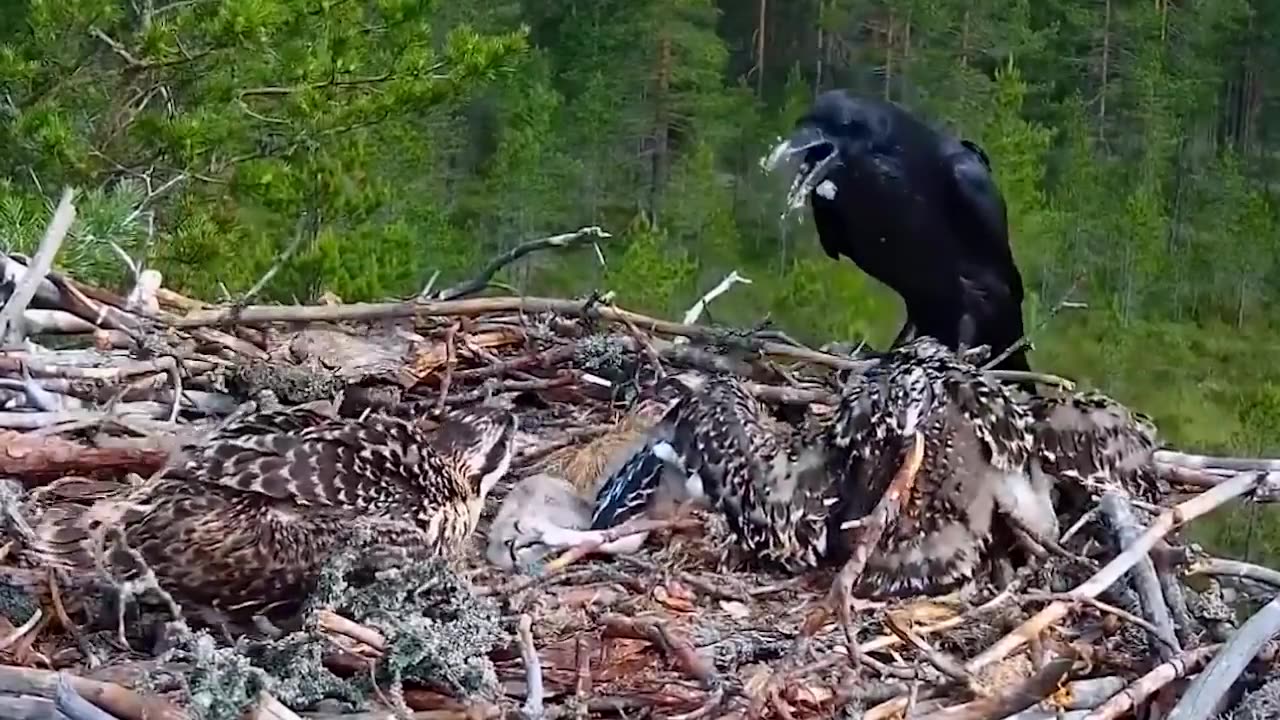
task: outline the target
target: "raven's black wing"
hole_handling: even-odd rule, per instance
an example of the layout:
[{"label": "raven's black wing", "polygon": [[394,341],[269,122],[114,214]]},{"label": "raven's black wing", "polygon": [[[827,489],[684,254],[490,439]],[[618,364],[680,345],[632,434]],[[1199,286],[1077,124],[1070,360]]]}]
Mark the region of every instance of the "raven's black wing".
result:
[{"label": "raven's black wing", "polygon": [[984,151],[972,141],[961,141],[944,147],[946,164],[950,171],[949,184],[949,211],[961,231],[957,233],[969,250],[978,256],[999,264],[1017,302],[1022,301],[1022,283],[1015,264],[1009,242],[1006,205],[999,189],[991,175],[989,162]]},{"label": "raven's black wing", "polygon": [[820,201],[815,198],[811,201],[812,213],[820,244],[826,255],[832,259],[837,259],[843,254],[852,259],[851,251],[845,246],[851,242],[850,233],[846,231],[842,214],[835,203],[841,201]]}]

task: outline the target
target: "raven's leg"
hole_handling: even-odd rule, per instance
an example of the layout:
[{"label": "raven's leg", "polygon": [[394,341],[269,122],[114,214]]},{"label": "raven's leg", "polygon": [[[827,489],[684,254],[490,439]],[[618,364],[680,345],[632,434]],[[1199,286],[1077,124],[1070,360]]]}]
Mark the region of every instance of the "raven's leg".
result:
[{"label": "raven's leg", "polygon": [[916,327],[909,316],[898,334],[890,345],[890,349],[897,347],[914,339],[917,331]]},{"label": "raven's leg", "polygon": [[959,320],[957,339],[957,353],[963,356],[968,349],[975,345],[977,338],[977,323],[972,313],[965,311],[961,316]]}]

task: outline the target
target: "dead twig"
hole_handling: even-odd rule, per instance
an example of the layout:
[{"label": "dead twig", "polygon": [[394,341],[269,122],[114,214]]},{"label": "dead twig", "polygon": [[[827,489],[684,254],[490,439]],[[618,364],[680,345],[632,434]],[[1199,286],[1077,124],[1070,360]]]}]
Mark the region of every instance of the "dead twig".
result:
[{"label": "dead twig", "polygon": [[1159,664],[1126,688],[1113,695],[1087,715],[1084,720],[1116,720],[1146,701],[1151,696],[1176,680],[1196,671],[1207,662],[1221,649],[1222,645],[1210,645],[1185,652],[1170,660]]},{"label": "dead twig", "polygon": [[653,617],[632,618],[610,613],[604,616],[601,621],[607,636],[649,640],[677,663],[685,674],[698,681],[709,694],[703,705],[688,713],[668,716],[674,720],[695,720],[710,715],[722,704],[724,697],[724,688],[712,662],[698,653],[688,640],[668,627],[667,623]]},{"label": "dead twig", "polygon": [[1178,653],[1182,650],[1176,643],[1170,643],[1163,635],[1162,631],[1153,622],[1093,597],[1083,597],[1067,593],[1027,592],[1022,595],[1025,600],[1051,602],[1064,602],[1091,606],[1102,612],[1113,615],[1144,629],[1168,650]]},{"label": "dead twig", "polygon": [[188,715],[164,699],[144,697],[133,691],[113,683],[92,680],[64,673],[5,665],[0,667],[0,693],[28,695],[49,699],[56,698],[60,675],[84,699],[121,720],[187,720]]},{"label": "dead twig", "polygon": [[577,231],[524,242],[517,245],[510,250],[490,260],[477,275],[462,283],[439,291],[436,295],[437,299],[446,301],[456,299],[483,290],[496,273],[507,265],[531,253],[552,248],[564,248],[582,244],[593,243],[613,236],[598,226],[583,227]]},{"label": "dead twig", "polygon": [[258,295],[291,258],[308,238],[314,238],[318,225],[318,219],[313,214],[309,215],[305,214],[298,220],[293,239],[285,250],[276,257],[272,264],[254,284],[235,302],[235,307],[240,308],[245,306],[251,300]]},{"label": "dead twig", "polygon": [[44,616],[41,608],[36,608],[30,617],[20,626],[16,628],[7,636],[0,639],[0,652],[6,650],[33,630],[40,622]]},{"label": "dead twig", "polygon": [[709,304],[715,299],[729,290],[736,284],[751,284],[753,281],[739,274],[737,270],[733,270],[714,287],[706,293],[687,310],[683,317],[683,324],[692,324],[698,321]]},{"label": "dead twig", "polygon": [[[1008,717],[1032,707],[1057,690],[1072,668],[1075,658],[1071,656],[1060,656],[1047,663],[1033,676],[1013,687],[996,693],[991,697],[977,700],[957,706],[947,708],[921,716],[921,720],[995,720]],[[865,717],[870,720],[871,716],[869,712]]]},{"label": "dead twig", "polygon": [[905,627],[891,614],[886,614],[884,621],[885,625],[898,637],[921,653],[927,661],[945,675],[981,694],[980,690],[972,673],[968,672],[961,664],[934,648],[922,638],[915,634]]},{"label": "dead twig", "polygon": [[1057,316],[1061,311],[1068,308],[1072,309],[1086,307],[1084,304],[1069,300],[1081,282],[1082,277],[1076,277],[1060,299],[1039,324],[999,354],[994,357],[982,366],[982,370],[990,370],[1014,353],[1024,348],[1030,350],[1032,346],[1032,336],[1044,330]]},{"label": "dead twig", "polygon": [[532,632],[532,617],[525,613],[520,615],[518,622],[517,637],[526,671],[526,699],[522,709],[523,716],[528,720],[538,720],[544,716],[544,692],[541,663],[534,642]]},{"label": "dead twig", "polygon": [[118,720],[113,716],[88,701],[78,693],[68,679],[66,674],[59,674],[54,699],[54,709],[69,720]]},{"label": "dead twig", "polygon": [[329,610],[320,610],[316,612],[317,626],[322,630],[344,636],[367,646],[380,655],[386,651],[386,639],[382,633],[374,629],[353,621]]},{"label": "dead twig", "polygon": [[[473,316],[497,312],[552,313],[579,318],[584,310],[581,302],[567,299],[507,296],[424,302],[355,303],[342,305],[291,306],[283,305],[250,305],[233,314],[230,309],[200,310],[166,321],[170,326],[180,328],[205,327],[232,323],[255,324],[279,322],[349,322],[418,317]],[[722,340],[723,333],[708,327],[676,323],[613,307],[596,305],[588,310],[591,315],[610,322],[621,322],[624,318],[647,331],[714,342]],[[872,365],[874,361],[860,361],[781,343],[743,338],[742,342],[762,353],[841,369],[862,370]]]},{"label": "dead twig", "polygon": [[1264,472],[1280,472],[1280,459],[1260,458],[1221,457],[1193,454],[1169,450],[1157,450],[1151,459],[1156,463],[1174,465],[1191,469],[1225,471],[1234,473],[1255,471]]},{"label": "dead twig", "polygon": [[441,379],[438,398],[436,404],[436,412],[442,412],[445,406],[452,381],[453,372],[457,363],[456,354],[456,338],[460,327],[459,323],[452,323],[446,331],[444,342],[446,358],[444,372]]},{"label": "dead twig", "polygon": [[[1265,475],[1241,474],[1217,487],[1163,512],[1143,535],[1085,582],[1068,594],[1073,597],[1095,597],[1115,583],[1137,562],[1149,552],[1156,542],[1177,527],[1219,507],[1232,499],[1248,494],[1266,482],[1274,482]],[[1004,658],[1027,642],[1051,623],[1064,617],[1071,604],[1061,601],[1055,601],[965,665],[971,670],[977,670]]]}]

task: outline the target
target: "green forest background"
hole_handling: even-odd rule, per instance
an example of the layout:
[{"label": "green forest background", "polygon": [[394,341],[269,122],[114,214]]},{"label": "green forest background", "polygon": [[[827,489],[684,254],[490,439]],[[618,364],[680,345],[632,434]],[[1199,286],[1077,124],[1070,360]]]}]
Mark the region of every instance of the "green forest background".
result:
[{"label": "green forest background", "polygon": [[[610,288],[625,307],[671,316],[734,269],[752,279],[712,305],[716,321],[749,325],[767,318],[801,339],[889,341],[902,320],[898,300],[851,265],[821,256],[809,216],[780,221],[787,178],[761,175],[759,160],[821,88],[844,87],[898,101],[986,147],[1009,206],[1015,252],[1027,282],[1029,327],[1036,326],[1069,290],[1089,307],[1060,313],[1038,337],[1032,364],[1098,387],[1153,415],[1173,445],[1217,453],[1280,454],[1280,396],[1276,304],[1280,299],[1280,92],[1280,3],[1266,0],[897,0],[128,0],[0,0],[0,245],[31,252],[63,184],[81,188],[80,216],[58,264],[91,279],[124,287],[126,271],[104,242],[114,240],[164,273],[167,286],[214,301],[240,295],[300,236],[300,250],[262,293],[262,299],[309,302],[327,290],[348,301],[411,295],[437,270],[443,283],[516,241],[597,224],[615,233],[600,265],[594,252],[538,255],[502,276],[520,291],[574,295]],[[1206,536],[1243,554],[1280,558],[1280,524],[1248,514],[1211,520]]]}]

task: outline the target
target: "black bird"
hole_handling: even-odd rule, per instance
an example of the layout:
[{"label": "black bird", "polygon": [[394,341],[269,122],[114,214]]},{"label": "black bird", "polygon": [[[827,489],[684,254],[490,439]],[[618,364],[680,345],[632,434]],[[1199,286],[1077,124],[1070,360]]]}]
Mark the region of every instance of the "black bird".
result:
[{"label": "black bird", "polygon": [[[833,259],[843,255],[902,297],[908,318],[894,345],[918,335],[930,335],[955,351],[987,345],[993,358],[1022,338],[1023,283],[1010,249],[1005,202],[993,179],[989,158],[978,144],[937,131],[898,105],[833,90],[819,95],[809,112],[798,121],[791,137],[778,144],[764,164],[771,171],[789,157],[801,159],[788,196],[789,208],[799,208],[808,197],[823,250]],[[1015,351],[996,366],[1002,370],[1029,370],[1025,350]]]}]

